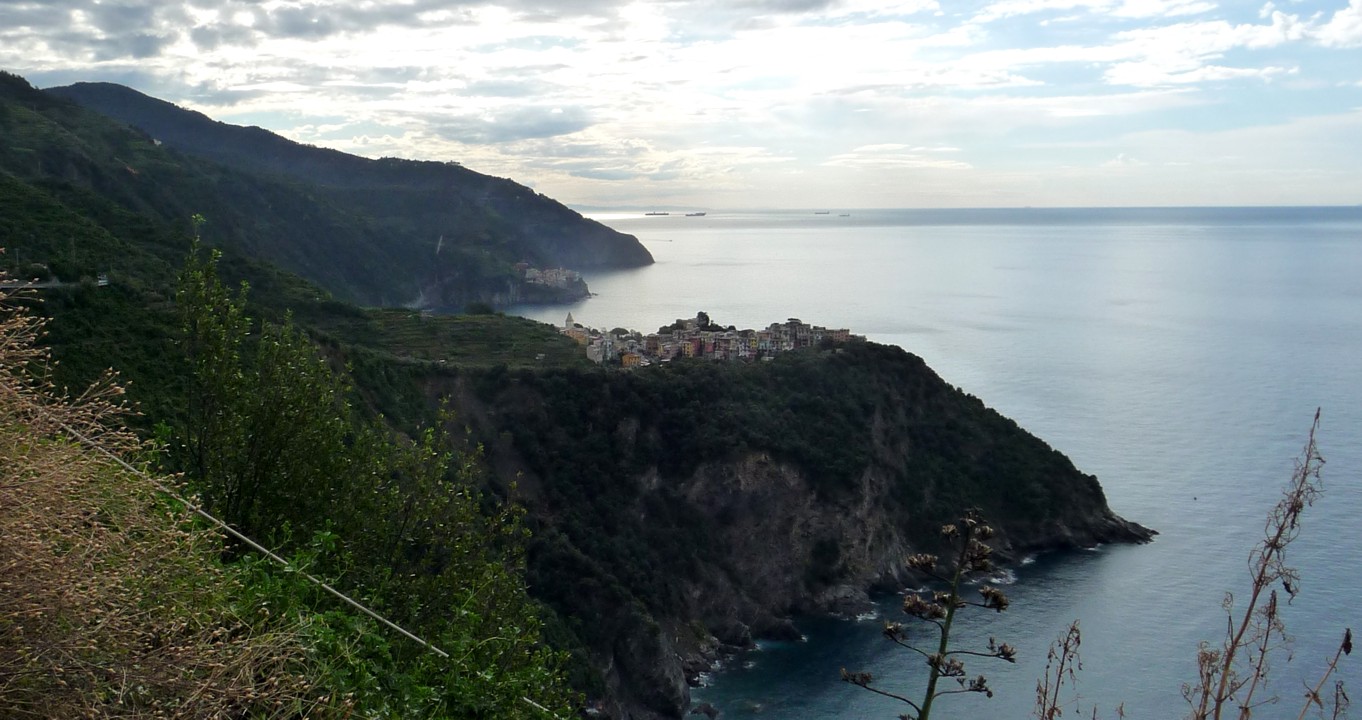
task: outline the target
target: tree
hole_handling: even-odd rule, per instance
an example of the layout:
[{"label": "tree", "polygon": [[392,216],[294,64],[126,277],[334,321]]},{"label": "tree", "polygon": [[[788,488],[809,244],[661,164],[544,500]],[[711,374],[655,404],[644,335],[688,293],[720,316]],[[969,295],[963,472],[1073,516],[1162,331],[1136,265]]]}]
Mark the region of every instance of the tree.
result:
[{"label": "tree", "polygon": [[[244,533],[266,541],[313,574],[332,579],[429,644],[391,642],[349,615],[323,614],[313,631],[317,642],[330,650],[328,677],[370,714],[407,717],[532,718],[570,715],[577,701],[562,677],[566,656],[543,645],[539,607],[529,598],[525,584],[523,511],[514,504],[491,502],[478,490],[483,483],[481,447],[460,444],[442,429],[452,417],[407,439],[386,426],[381,417],[365,419],[347,402],[348,385],[292,320],[263,324],[253,338],[244,308],[246,288],[231,294],[217,275],[217,253],[203,254],[195,244],[181,274],[179,292],[185,350],[192,372],[190,407],[176,456],[208,507]],[[271,588],[274,605],[297,612],[312,612],[328,599],[292,574],[258,581]]]},{"label": "tree", "polygon": [[187,425],[181,434],[189,475],[203,495],[205,504],[247,535],[274,538],[288,521],[310,530],[310,518],[324,517],[326,499],[335,495],[337,479],[343,476],[351,410],[343,398],[347,388],[289,317],[282,324],[263,323],[247,357],[243,350],[252,323],[244,311],[247,288],[244,284],[233,297],[217,275],[218,252],[204,256],[195,243],[180,278],[177,296],[184,334],[183,343],[191,370]]}]

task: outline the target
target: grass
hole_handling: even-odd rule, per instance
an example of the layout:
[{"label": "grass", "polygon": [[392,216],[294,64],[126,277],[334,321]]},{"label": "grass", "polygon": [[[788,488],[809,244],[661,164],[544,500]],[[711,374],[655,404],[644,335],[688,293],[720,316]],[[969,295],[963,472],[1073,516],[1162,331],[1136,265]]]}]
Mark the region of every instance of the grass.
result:
[{"label": "grass", "polygon": [[0,323],[0,538],[0,668],[0,705],[6,718],[96,717],[278,717],[320,714],[330,702],[307,682],[305,650],[295,620],[270,616],[264,607],[241,600],[239,574],[219,563],[220,538],[192,524],[186,511],[159,497],[136,477],[115,467],[101,455],[63,438],[63,427],[75,427],[114,452],[134,458],[144,447],[116,421],[121,390],[109,380],[71,401],[58,397],[45,377],[46,355],[31,344],[41,324],[23,314],[8,314]]}]

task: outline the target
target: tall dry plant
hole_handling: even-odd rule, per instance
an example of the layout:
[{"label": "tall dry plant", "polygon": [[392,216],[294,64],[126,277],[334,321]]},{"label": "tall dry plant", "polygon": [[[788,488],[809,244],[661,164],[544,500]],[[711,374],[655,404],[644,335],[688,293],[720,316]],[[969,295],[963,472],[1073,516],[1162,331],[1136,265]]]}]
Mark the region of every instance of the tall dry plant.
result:
[{"label": "tall dry plant", "polygon": [[12,294],[0,295],[0,539],[0,714],[6,718],[149,717],[214,718],[303,716],[322,706],[299,672],[303,653],[289,623],[267,618],[268,609],[231,602],[237,581],[216,561],[221,539],[193,526],[184,510],[156,497],[145,484],[90,447],[71,440],[72,430],[118,456],[133,457],[141,448],[135,436],[118,423],[122,391],[110,375],[73,398],[64,397],[49,381],[50,356],[37,345],[43,322],[23,310]]},{"label": "tall dry plant", "polygon": [[899,716],[908,720],[929,720],[935,701],[942,696],[967,693],[993,695],[985,675],[969,676],[962,657],[993,658],[1015,663],[1017,653],[1013,647],[990,638],[986,650],[967,650],[951,644],[953,624],[958,611],[968,606],[1001,612],[1007,609],[1010,602],[1004,593],[995,586],[986,584],[979,588],[980,602],[968,601],[961,593],[962,584],[970,578],[993,572],[992,547],[986,543],[995,533],[974,510],[969,510],[957,523],[944,525],[940,533],[946,542],[955,544],[955,557],[943,565],[939,557],[931,554],[916,554],[906,560],[907,567],[945,584],[945,589],[930,592],[911,592],[905,595],[902,610],[910,617],[935,629],[935,647],[921,648],[909,635],[909,631],[901,622],[886,623],[883,634],[891,641],[923,657],[928,667],[928,682],[919,701],[875,687],[872,673],[841,670],[841,680],[881,695],[897,700],[912,708],[912,713]]},{"label": "tall dry plant", "polygon": [[[1317,409],[1305,446],[1282,497],[1265,519],[1264,538],[1251,550],[1248,561],[1251,585],[1247,600],[1239,606],[1233,593],[1227,593],[1223,602],[1227,617],[1227,636],[1217,645],[1202,641],[1198,649],[1196,682],[1183,685],[1182,693],[1189,706],[1188,720],[1222,720],[1227,717],[1250,720],[1258,708],[1278,703],[1281,697],[1267,692],[1271,657],[1288,651],[1289,638],[1281,617],[1279,590],[1294,600],[1300,589],[1300,575],[1286,563],[1287,548],[1300,536],[1303,512],[1317,500],[1323,488],[1320,473],[1324,463],[1315,441],[1321,415]],[[1038,682],[1035,718],[1053,720],[1063,714],[1066,703],[1061,697],[1061,687],[1076,684],[1079,637],[1076,621],[1052,647],[1044,677]],[[1350,702],[1342,680],[1337,679],[1338,663],[1352,651],[1352,630],[1345,627],[1341,643],[1314,685],[1307,685],[1297,720],[1303,720],[1313,709],[1318,716],[1337,720],[1345,715]]]},{"label": "tall dry plant", "polygon": [[[1280,616],[1279,589],[1293,600],[1299,591],[1300,578],[1296,570],[1286,564],[1286,549],[1300,535],[1302,515],[1317,499],[1322,489],[1320,474],[1324,461],[1315,442],[1321,413],[1317,410],[1304,448],[1282,498],[1266,517],[1263,540],[1251,551],[1248,564],[1251,576],[1251,588],[1246,602],[1237,609],[1235,596],[1227,592],[1223,604],[1229,620],[1227,635],[1217,647],[1203,641],[1198,650],[1198,676],[1196,682],[1184,686],[1183,693],[1191,708],[1190,720],[1220,720],[1227,716],[1248,720],[1256,708],[1278,701],[1276,696],[1263,697],[1269,673],[1269,657],[1289,640]],[[1330,663],[1316,688],[1307,697],[1301,718],[1315,705],[1323,711],[1326,705],[1318,693],[1334,673],[1341,655],[1351,652],[1351,632],[1348,628],[1334,660]],[[1336,719],[1347,707],[1347,698],[1340,683],[1335,685],[1336,693],[1331,712]]]}]

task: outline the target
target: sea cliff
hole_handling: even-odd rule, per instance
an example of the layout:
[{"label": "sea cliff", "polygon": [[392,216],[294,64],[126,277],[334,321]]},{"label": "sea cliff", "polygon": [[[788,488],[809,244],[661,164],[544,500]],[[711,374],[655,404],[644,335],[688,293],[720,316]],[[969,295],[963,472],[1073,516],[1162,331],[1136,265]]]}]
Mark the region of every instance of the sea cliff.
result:
[{"label": "sea cliff", "polygon": [[895,589],[913,581],[901,563],[908,553],[934,548],[936,527],[967,507],[979,507],[999,531],[997,542],[1003,560],[1034,552],[1149,540],[1152,532],[1112,512],[1096,479],[1077,470],[1066,457],[965,393],[943,382],[916,355],[872,343],[827,344],[756,365],[691,362],[627,373],[602,371],[486,372],[430,385],[431,397],[451,397],[485,442],[499,478],[515,477],[537,526],[529,561],[531,587],[563,620],[562,626],[600,677],[595,696],[615,718],[679,718],[689,705],[688,682],[723,654],[762,637],[791,637],[797,614],[854,610],[873,589]]},{"label": "sea cliff", "polygon": [[[398,430],[414,434],[450,406],[483,444],[493,492],[517,498],[528,510],[527,578],[535,596],[551,610],[547,636],[578,656],[576,683],[617,717],[677,718],[688,705],[687,679],[727,646],[742,646],[756,636],[789,634],[794,614],[841,608],[872,587],[892,587],[904,581],[899,559],[910,549],[931,549],[936,525],[975,505],[999,528],[1005,551],[1018,552],[1147,539],[1148,532],[1113,515],[1097,481],[1049,446],[938,377],[916,355],[870,342],[826,343],[751,364],[683,360],[627,373],[591,367],[574,342],[547,326],[493,315],[444,319],[404,310],[364,311],[339,300],[408,302],[422,284],[389,254],[418,263],[448,289],[472,287],[476,278],[505,281],[520,253],[484,266],[479,244],[504,238],[532,251],[555,232],[558,208],[504,185],[507,212],[484,213],[460,255],[431,228],[403,250],[377,241],[381,234],[330,201],[301,190],[297,184],[172,153],[138,133],[0,74],[0,127],[12,141],[0,147],[0,203],[10,251],[62,278],[91,276],[92,282],[51,289],[44,301],[59,383],[82,387],[111,364],[123,372],[150,422],[176,419],[185,406],[185,372],[173,281],[187,244],[180,225],[195,212],[208,216],[204,237],[222,246],[224,277],[249,281],[252,316],[294,319],[352,379],[358,403]],[[371,161],[379,176],[395,168],[415,178],[461,174],[451,167]],[[520,231],[500,225],[521,204],[542,209],[544,222]],[[624,248],[624,264],[651,261],[631,237],[612,235],[602,247]],[[271,261],[310,277],[332,293],[271,266]],[[108,287],[92,281],[108,270]]]}]

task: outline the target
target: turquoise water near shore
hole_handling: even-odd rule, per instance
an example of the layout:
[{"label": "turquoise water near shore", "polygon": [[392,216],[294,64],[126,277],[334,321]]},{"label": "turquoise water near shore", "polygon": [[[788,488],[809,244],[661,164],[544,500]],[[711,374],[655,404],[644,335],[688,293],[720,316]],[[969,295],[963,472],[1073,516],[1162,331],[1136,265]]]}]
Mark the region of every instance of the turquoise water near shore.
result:
[{"label": "turquoise water near shore", "polygon": [[[790,317],[851,331],[919,353],[944,379],[983,399],[1099,477],[1115,512],[1161,531],[1155,544],[1046,556],[1015,569],[1011,610],[1001,616],[968,615],[961,638],[997,637],[1021,649],[1018,665],[973,663],[970,671],[988,673],[997,696],[947,699],[944,717],[1028,718],[1047,645],[1075,618],[1085,630],[1079,692],[1109,718],[1120,703],[1130,719],[1183,717],[1182,683],[1194,677],[1196,643],[1224,631],[1222,598],[1247,587],[1246,557],[1300,450],[1316,406],[1322,408],[1321,449],[1326,459],[1324,499],[1307,513],[1305,532],[1289,557],[1303,575],[1303,591],[1284,617],[1295,639],[1292,662],[1278,655],[1272,685],[1284,701],[1255,711],[1255,718],[1297,717],[1302,680],[1314,679],[1348,625],[1361,632],[1362,486],[1362,207],[1120,210],[855,211],[849,216],[764,212],[654,217],[623,213],[599,217],[606,224],[638,236],[658,261],[645,269],[584,275],[596,296],[572,306],[515,308],[519,314],[558,324],[569,311],[586,326],[651,330],[702,309],[721,323],[755,328]],[[877,620],[802,619],[807,642],[769,645],[736,659],[693,695],[721,707],[725,717],[798,718],[897,717],[900,705],[838,682],[838,668],[873,671],[890,688],[915,693],[922,664],[879,637],[879,623],[902,616],[888,597]],[[1355,694],[1362,688],[1362,661],[1355,656],[1342,669]]]}]

